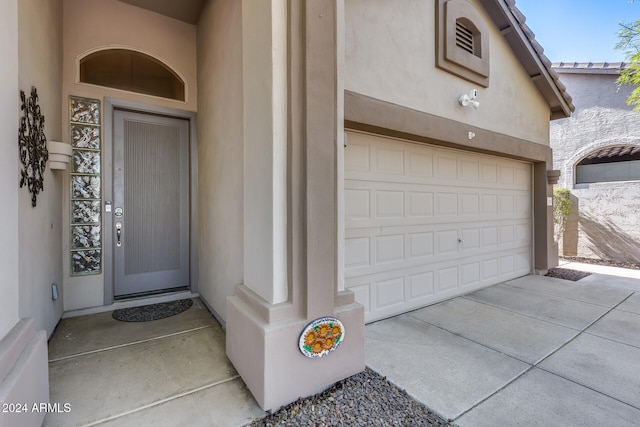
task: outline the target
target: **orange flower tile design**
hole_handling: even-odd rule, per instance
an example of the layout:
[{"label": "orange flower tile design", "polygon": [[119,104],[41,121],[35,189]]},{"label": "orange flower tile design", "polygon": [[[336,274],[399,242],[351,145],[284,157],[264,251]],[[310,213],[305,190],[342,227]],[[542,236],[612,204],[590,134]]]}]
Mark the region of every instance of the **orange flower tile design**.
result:
[{"label": "orange flower tile design", "polygon": [[312,358],[318,358],[323,357],[335,350],[344,339],[345,333],[344,325],[336,318],[330,317],[324,317],[315,320],[305,327],[300,336],[299,341],[299,347],[301,352],[306,356]]}]

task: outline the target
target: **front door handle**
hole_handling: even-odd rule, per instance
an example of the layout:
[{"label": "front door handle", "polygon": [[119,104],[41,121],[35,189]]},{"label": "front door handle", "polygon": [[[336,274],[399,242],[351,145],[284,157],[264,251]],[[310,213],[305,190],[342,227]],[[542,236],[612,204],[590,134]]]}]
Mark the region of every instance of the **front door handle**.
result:
[{"label": "front door handle", "polygon": [[120,222],[116,222],[115,226],[116,228],[116,239],[117,237],[116,245],[117,247],[121,247],[122,243],[121,244],[121,239],[122,223]]}]

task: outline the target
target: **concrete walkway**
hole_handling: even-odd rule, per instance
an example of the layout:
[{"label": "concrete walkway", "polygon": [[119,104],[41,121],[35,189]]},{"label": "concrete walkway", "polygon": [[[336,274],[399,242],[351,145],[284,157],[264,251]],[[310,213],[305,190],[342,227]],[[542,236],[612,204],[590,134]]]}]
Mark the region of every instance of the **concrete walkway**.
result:
[{"label": "concrete walkway", "polygon": [[183,313],[165,319],[140,323],[119,322],[113,319],[110,312],[62,319],[49,344],[50,402],[70,405],[70,412],[47,413],[43,426],[99,426],[138,427],[150,425],[159,426],[241,426],[252,420],[265,415],[226,356],[224,331],[201,301],[196,298],[192,307]]},{"label": "concrete walkway", "polygon": [[[528,276],[366,326],[366,364],[443,416],[462,426],[508,426],[513,425],[570,426],[638,426],[640,418],[640,281],[624,271],[607,270],[618,275],[594,274],[576,283],[542,276]],[[128,323],[112,320],[110,312],[63,319],[49,344],[51,403],[71,404],[71,412],[46,414],[44,426],[140,426],[144,425],[239,426],[264,415],[224,353],[224,331],[197,297],[192,308],[176,316],[148,323]]]},{"label": "concrete walkway", "polygon": [[[608,266],[603,265],[582,263],[565,261],[561,260],[558,267],[563,268],[592,273],[600,275],[613,276],[621,278],[640,279],[640,270]],[[640,282],[638,282],[639,286]]]},{"label": "concrete walkway", "polygon": [[637,426],[640,421],[640,280],[607,275],[594,274],[578,282],[572,282],[540,276],[528,276],[399,316],[368,325],[366,329],[366,362],[369,367],[384,376],[435,411],[463,426],[539,425],[544,426]]}]

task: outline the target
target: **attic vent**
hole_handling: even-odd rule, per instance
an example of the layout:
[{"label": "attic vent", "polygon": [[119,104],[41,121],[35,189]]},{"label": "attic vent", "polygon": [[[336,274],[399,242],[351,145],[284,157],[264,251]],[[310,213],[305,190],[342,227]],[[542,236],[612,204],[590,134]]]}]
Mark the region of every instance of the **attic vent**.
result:
[{"label": "attic vent", "polygon": [[474,36],[473,32],[458,20],[456,23],[456,45],[471,54],[475,54],[474,49]]},{"label": "attic vent", "polygon": [[436,66],[447,72],[485,87],[489,87],[490,58],[489,28],[483,17],[474,9],[469,0],[436,0],[437,32],[436,53]]},{"label": "attic vent", "polygon": [[472,25],[467,24],[459,19],[456,22],[456,32],[455,36],[456,40],[456,46],[477,57],[481,57],[480,34]]}]

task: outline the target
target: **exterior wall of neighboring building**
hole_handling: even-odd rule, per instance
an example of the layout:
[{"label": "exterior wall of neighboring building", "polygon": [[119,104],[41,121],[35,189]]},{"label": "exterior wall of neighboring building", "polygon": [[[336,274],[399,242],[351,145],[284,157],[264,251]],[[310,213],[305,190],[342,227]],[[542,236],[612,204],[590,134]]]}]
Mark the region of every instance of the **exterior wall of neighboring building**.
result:
[{"label": "exterior wall of neighboring building", "polygon": [[[548,146],[549,107],[524,70],[496,26],[491,21],[477,1],[470,2],[489,25],[490,63],[489,87],[484,88],[474,83],[456,77],[436,67],[435,1],[415,0],[346,0],[346,44],[345,89],[360,94],[498,133],[509,135]],[[461,109],[457,98],[473,89],[478,89],[479,110],[469,107]]]},{"label": "exterior wall of neighboring building", "polygon": [[207,3],[201,14],[198,27],[198,86],[200,90],[198,101],[198,138],[199,186],[198,190],[199,208],[199,251],[201,258],[199,273],[199,291],[202,297],[223,322],[226,317],[226,298],[234,293],[235,287],[243,282],[243,106],[242,41],[242,2],[235,0],[216,0]]},{"label": "exterior wall of neighboring building", "polygon": [[[98,99],[104,102],[105,97],[180,110],[197,111],[196,26],[189,24],[115,0],[63,0],[63,44],[64,48],[63,69],[62,111],[63,141],[68,142],[69,96],[75,96]],[[186,101],[179,101],[87,84],[79,83],[79,60],[87,54],[100,49],[118,47],[140,51],[159,59],[172,69],[185,81]],[[65,311],[101,306],[105,303],[104,274],[77,276],[70,276],[69,238],[63,239],[63,261],[65,294],[64,303]],[[63,218],[69,218],[69,192],[64,191]],[[69,223],[63,220],[63,236],[69,236]],[[68,188],[69,182],[68,177],[64,183],[64,188]],[[103,235],[111,230],[103,230]]]},{"label": "exterior wall of neighboring building", "polygon": [[558,186],[571,189],[573,203],[572,212],[568,219],[567,227],[559,246],[561,255],[608,259],[627,262],[640,262],[640,230],[637,213],[640,209],[640,181],[601,182],[576,184],[576,166],[584,157],[598,149],[619,145],[640,145],[640,123],[637,112],[625,103],[633,88],[627,86],[617,87],[616,82],[619,64],[553,64],[574,100],[576,111],[571,118],[559,120],[552,123],[550,132],[554,158],[554,168],[562,172]]}]

